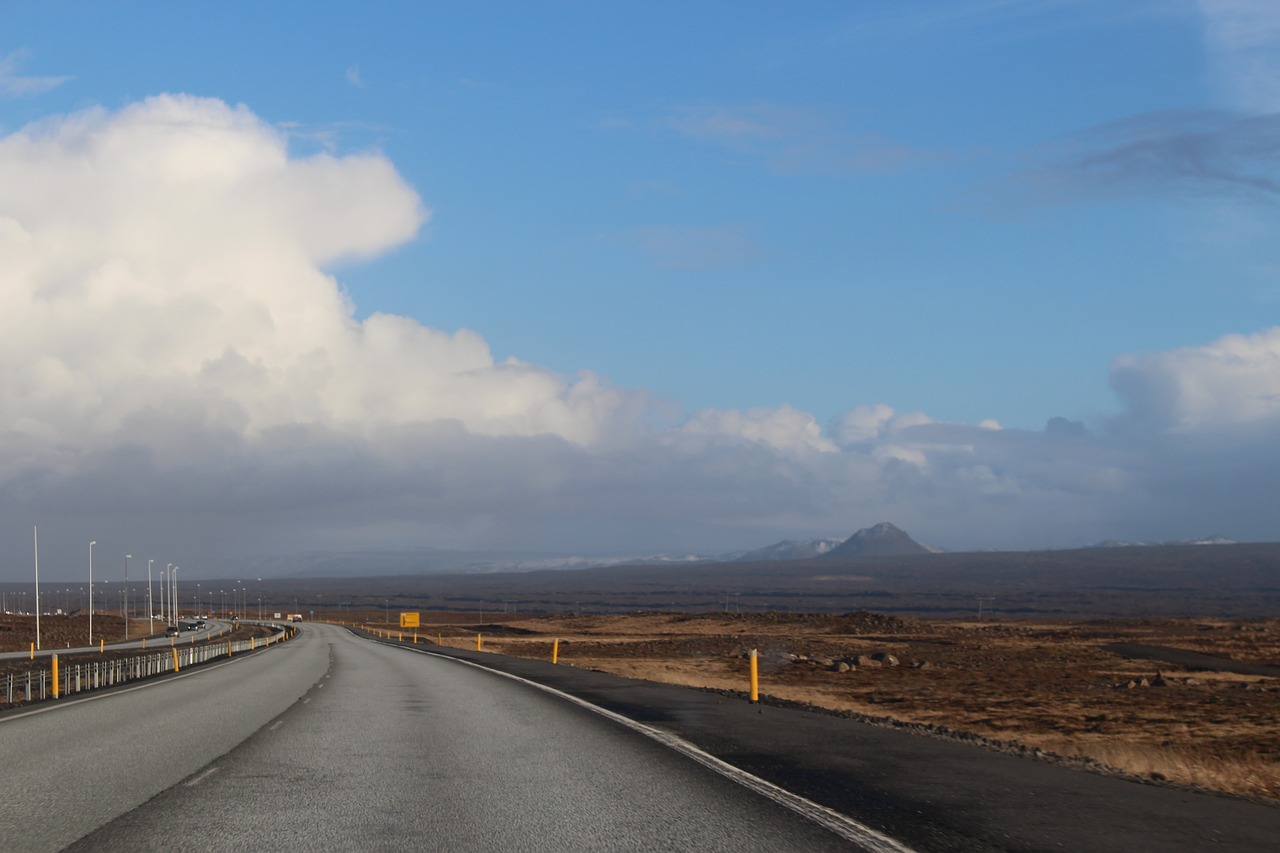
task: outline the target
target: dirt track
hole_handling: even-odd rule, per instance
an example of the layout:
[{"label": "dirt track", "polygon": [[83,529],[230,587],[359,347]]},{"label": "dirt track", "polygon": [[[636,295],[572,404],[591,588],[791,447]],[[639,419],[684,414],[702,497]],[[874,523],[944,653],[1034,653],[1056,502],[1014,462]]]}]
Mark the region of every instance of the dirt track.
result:
[{"label": "dirt track", "polygon": [[1237,661],[1176,648],[1152,645],[1131,643],[1110,643],[1102,648],[1130,659],[1141,659],[1161,661],[1173,663],[1189,671],[1223,672],[1280,678],[1280,666]]}]

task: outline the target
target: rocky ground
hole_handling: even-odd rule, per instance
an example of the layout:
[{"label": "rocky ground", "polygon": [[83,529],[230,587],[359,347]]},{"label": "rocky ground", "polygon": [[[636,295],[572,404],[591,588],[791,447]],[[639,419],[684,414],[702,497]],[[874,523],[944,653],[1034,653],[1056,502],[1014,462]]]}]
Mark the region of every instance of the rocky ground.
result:
[{"label": "rocky ground", "polygon": [[[89,620],[87,612],[75,615],[43,615],[40,621],[40,642],[43,649],[81,647],[89,645]],[[0,652],[26,650],[36,639],[36,628],[34,616],[3,613],[0,617]],[[119,614],[95,613],[93,620],[93,644],[105,639],[108,644],[125,638],[125,621]],[[130,619],[128,635],[130,639],[138,639],[150,633],[149,619]],[[165,625],[157,619],[154,624],[157,634],[163,634]]]}]

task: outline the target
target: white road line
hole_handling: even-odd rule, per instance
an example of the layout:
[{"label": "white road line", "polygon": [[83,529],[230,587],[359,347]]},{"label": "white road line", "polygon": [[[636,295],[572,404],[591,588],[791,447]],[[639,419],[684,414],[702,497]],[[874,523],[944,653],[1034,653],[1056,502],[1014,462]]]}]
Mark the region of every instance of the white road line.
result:
[{"label": "white road line", "polygon": [[183,783],[185,787],[190,788],[194,787],[202,782],[210,776],[218,771],[221,768],[214,766],[216,767],[210,767],[198,775],[184,783]]},{"label": "white road line", "polygon": [[628,728],[686,756],[730,780],[751,790],[820,825],[843,838],[862,846],[872,853],[916,853],[913,849],[895,839],[834,810],[802,797],[724,761],[673,734],[641,723],[550,686],[470,661],[411,647],[396,647],[473,667],[526,685],[570,702]]}]

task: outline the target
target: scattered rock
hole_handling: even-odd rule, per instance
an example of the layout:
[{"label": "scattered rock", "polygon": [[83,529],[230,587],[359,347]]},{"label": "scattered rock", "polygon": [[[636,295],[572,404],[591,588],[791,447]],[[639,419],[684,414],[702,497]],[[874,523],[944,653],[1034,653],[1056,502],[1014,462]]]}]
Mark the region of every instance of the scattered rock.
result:
[{"label": "scattered rock", "polygon": [[842,660],[834,663],[830,668],[836,672],[849,672],[851,668],[849,663]]},{"label": "scattered rock", "polygon": [[857,655],[852,662],[860,668],[879,668],[882,666],[881,662],[868,655]]},{"label": "scattered rock", "polygon": [[877,652],[871,656],[874,660],[879,661],[882,665],[891,667],[900,665],[897,657],[891,654],[884,652]]}]

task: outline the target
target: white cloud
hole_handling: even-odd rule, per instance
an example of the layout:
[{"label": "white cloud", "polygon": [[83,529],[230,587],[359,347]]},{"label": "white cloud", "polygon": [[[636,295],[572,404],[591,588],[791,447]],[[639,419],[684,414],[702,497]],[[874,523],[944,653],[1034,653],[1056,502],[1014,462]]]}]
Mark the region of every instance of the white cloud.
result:
[{"label": "white cloud", "polygon": [[19,74],[18,69],[30,54],[26,51],[14,51],[0,59],[0,96],[16,97],[37,95],[52,90],[73,78],[67,76],[35,76]]},{"label": "white cloud", "polygon": [[773,409],[727,410],[705,409],[694,413],[678,428],[681,435],[709,437],[719,440],[742,441],[763,444],[777,451],[787,453],[803,451],[833,452],[837,450],[835,444],[823,436],[813,416],[787,405]]},{"label": "white cloud", "polygon": [[203,552],[404,545],[643,550],[741,548],[785,537],[839,535],[885,518],[945,547],[1022,547],[1221,532],[1241,538],[1265,536],[1275,522],[1258,508],[1280,500],[1280,477],[1248,474],[1280,468],[1275,432],[1280,394],[1280,330],[1224,338],[1206,346],[1118,359],[1112,373],[1126,411],[1101,431],[1058,416],[1041,432],[942,422],[883,404],[856,406],[823,430],[810,414],[791,407],[683,412],[587,372],[568,378],[515,359],[497,363],[480,333],[433,329],[414,319],[375,313],[361,322],[326,264],[338,258],[369,257],[413,238],[430,213],[385,157],[375,152],[291,158],[285,136],[244,107],[184,96],[161,96],[114,111],[96,109],[47,120],[0,138],[0,518],[0,555],[37,521],[69,532],[61,540],[125,538]]},{"label": "white cloud", "polygon": [[83,440],[118,427],[141,407],[175,396],[249,435],[292,423],[317,423],[358,435],[382,425],[454,419],[473,432],[496,435],[554,434],[583,444],[597,440],[615,412],[627,409],[627,397],[591,375],[567,383],[547,370],[514,362],[495,364],[484,340],[472,331],[440,332],[408,319],[377,314],[360,323],[336,281],[319,266],[337,258],[370,256],[412,238],[427,215],[417,196],[379,153],[290,159],[284,137],[244,108],[182,96],[163,96],[111,113],[95,110],[29,127],[0,141],[0,238],[5,256],[1,352],[13,378],[0,391],[0,407],[51,440],[75,433]]},{"label": "white cloud", "polygon": [[347,68],[345,72],[345,77],[348,83],[358,88],[364,88],[366,84],[362,76],[359,65],[352,65]]},{"label": "white cloud", "polygon": [[834,439],[843,447],[852,447],[877,441],[890,436],[903,428],[933,422],[924,413],[897,413],[887,404],[879,404],[858,406],[838,418],[833,425]]},{"label": "white cloud", "polygon": [[1112,383],[1128,405],[1127,417],[1140,423],[1145,430],[1193,433],[1280,426],[1280,326],[1250,335],[1228,335],[1208,344],[1140,356],[1128,355],[1117,358],[1112,367]]}]

